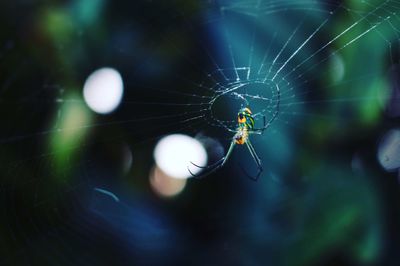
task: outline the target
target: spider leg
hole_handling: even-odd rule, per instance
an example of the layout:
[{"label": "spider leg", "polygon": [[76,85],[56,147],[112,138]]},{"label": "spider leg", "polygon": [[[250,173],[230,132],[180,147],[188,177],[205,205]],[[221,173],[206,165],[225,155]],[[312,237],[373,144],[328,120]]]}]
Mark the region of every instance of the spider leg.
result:
[{"label": "spider leg", "polygon": [[215,166],[216,166],[222,162],[223,162],[223,161],[225,157],[223,157],[216,162],[210,165],[206,166],[200,166],[192,162],[190,162],[190,163],[198,168],[204,169],[213,168]]},{"label": "spider leg", "polygon": [[257,134],[261,134],[271,125],[273,121],[275,121],[279,114],[280,110],[280,105],[281,93],[279,89],[279,87],[277,87],[277,93],[276,105],[275,109],[276,109],[272,116],[268,121],[268,123],[267,124],[265,116],[263,116],[264,124],[262,128],[257,129],[253,129],[251,133]]},{"label": "spider leg", "polygon": [[269,120],[268,123],[265,123],[265,116],[264,119],[264,125],[262,129],[261,130],[263,131],[268,128],[277,117],[280,111],[280,105],[281,93],[279,89],[280,88],[276,88],[278,89],[277,98],[276,102],[277,102],[276,106],[276,110],[272,116]]},{"label": "spider leg", "polygon": [[226,128],[229,132],[236,133],[238,131],[234,130],[230,129],[231,128]]},{"label": "spider leg", "polygon": [[[220,168],[222,167],[222,165],[221,161],[225,160],[225,157],[223,157],[215,164],[214,164],[210,166],[202,167],[200,168],[208,170],[210,171],[207,171],[202,174],[195,174],[188,168],[188,170],[192,177],[200,179],[206,176],[211,174],[216,171]],[[210,168],[211,170],[209,170]]]},{"label": "spider leg", "polygon": [[259,177],[263,171],[263,166],[262,168],[261,160],[258,156],[254,148],[249,140],[246,141],[246,146],[247,146],[250,153],[255,162],[256,162],[258,169],[257,175],[255,176],[254,177],[249,175],[245,172],[247,176],[251,178],[252,180],[257,181]]},{"label": "spider leg", "polygon": [[208,166],[200,166],[192,162],[190,163],[193,165],[199,168],[207,170],[202,174],[193,174],[189,167],[188,168],[189,173],[194,177],[197,178],[201,178],[206,176],[216,171],[224,165],[230,156],[236,143],[234,142],[236,141],[232,140],[228,151],[225,156],[220,159],[216,162]]},{"label": "spider leg", "polygon": [[259,134],[259,135],[263,134],[264,130],[268,127],[266,123],[266,118],[263,114],[263,127],[258,129],[253,129],[248,132],[251,134]]}]

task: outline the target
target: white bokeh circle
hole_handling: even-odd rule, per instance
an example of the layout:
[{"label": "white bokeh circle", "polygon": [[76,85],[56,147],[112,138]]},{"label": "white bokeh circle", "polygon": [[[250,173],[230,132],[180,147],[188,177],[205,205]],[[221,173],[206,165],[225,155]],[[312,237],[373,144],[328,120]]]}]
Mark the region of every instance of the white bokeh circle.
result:
[{"label": "white bokeh circle", "polygon": [[193,174],[199,173],[201,169],[192,165],[192,162],[198,165],[205,165],[207,162],[207,152],[201,143],[196,139],[186,135],[180,134],[174,134],[163,138],[158,142],[154,151],[154,155],[155,161],[159,168],[169,176],[176,178],[186,178],[191,177],[188,167],[189,167]]},{"label": "white bokeh circle", "polygon": [[122,100],[123,94],[123,81],[121,76],[119,72],[112,68],[102,68],[92,73],[87,79],[84,85],[83,91],[84,99],[89,108],[95,112],[101,114],[106,114],[110,113],[116,109],[119,105]]}]

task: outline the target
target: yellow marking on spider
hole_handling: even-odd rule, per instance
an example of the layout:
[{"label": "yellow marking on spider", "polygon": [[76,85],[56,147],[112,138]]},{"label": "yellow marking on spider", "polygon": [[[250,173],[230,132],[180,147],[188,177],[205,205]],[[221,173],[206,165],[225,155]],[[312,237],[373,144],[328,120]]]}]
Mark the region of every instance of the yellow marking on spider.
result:
[{"label": "yellow marking on spider", "polygon": [[250,109],[246,107],[245,109],[244,107],[244,111],[248,112],[248,113],[252,114],[251,110]]}]

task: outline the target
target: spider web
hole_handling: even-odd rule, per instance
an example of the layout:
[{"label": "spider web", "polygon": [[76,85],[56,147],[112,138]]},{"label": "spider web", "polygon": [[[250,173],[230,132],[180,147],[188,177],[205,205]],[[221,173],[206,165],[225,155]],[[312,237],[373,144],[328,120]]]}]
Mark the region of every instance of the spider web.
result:
[{"label": "spider web", "polygon": [[[194,136],[200,133],[212,136],[224,146],[228,144],[237,125],[236,114],[241,107],[249,106],[254,114],[257,128],[263,127],[263,118],[267,121],[265,134],[255,140],[257,150],[268,163],[273,172],[283,173],[285,166],[294,164],[294,157],[271,146],[282,138],[295,147],[302,146],[304,137],[319,138],[327,132],[314,129],[310,124],[318,122],[343,134],[354,129],[355,125],[363,131],[370,123],[368,118],[360,115],[365,108],[380,109],[385,97],[387,85],[381,84],[382,91],[375,90],[386,70],[397,63],[400,29],[400,1],[391,0],[381,1],[276,1],[244,0],[239,1],[208,1],[195,6],[171,7],[166,4],[142,4],[152,11],[147,16],[135,14],[136,25],[131,25],[132,16],[125,20],[115,22],[123,25],[124,29],[142,33],[133,46],[129,47],[131,40],[123,39],[117,32],[110,34],[115,44],[101,43],[99,50],[62,64],[72,53],[60,43],[55,43],[53,48],[55,57],[45,64],[39,61],[47,52],[43,46],[36,55],[24,42],[30,38],[9,32],[2,32],[0,54],[1,80],[2,130],[0,134],[2,188],[4,224],[4,238],[8,240],[10,255],[4,258],[5,263],[12,261],[32,248],[32,243],[46,243],[52,256],[47,256],[50,263],[57,258],[68,256],[49,244],[54,240],[68,252],[70,243],[91,234],[90,222],[86,216],[78,215],[72,222],[64,219],[80,209],[94,187],[106,184],[110,181],[94,179],[101,171],[94,170],[99,163],[92,157],[94,145],[101,143],[108,151],[127,143],[133,154],[151,153],[148,146],[164,135],[183,132]],[[93,68],[110,63],[121,67],[125,85],[124,101],[116,112],[108,116],[84,119],[72,127],[65,126],[61,121],[68,115],[67,107],[74,106],[85,108],[80,86]],[[56,136],[75,131],[85,140],[69,142],[61,148],[49,144]],[[91,46],[66,42],[76,50],[90,50]],[[130,177],[141,177],[146,170],[139,166]],[[77,264],[92,260],[95,254],[94,250],[88,258],[76,259]],[[62,160],[63,171],[59,171],[58,156],[66,153]],[[100,59],[96,57],[107,49],[114,51]],[[117,192],[128,180],[122,179],[121,184],[113,186]],[[143,186],[146,182],[137,178],[133,183]],[[54,231],[46,231],[51,223]],[[7,21],[10,28],[18,27]],[[19,252],[11,252],[15,246]],[[68,230],[69,226],[79,229]]]}]

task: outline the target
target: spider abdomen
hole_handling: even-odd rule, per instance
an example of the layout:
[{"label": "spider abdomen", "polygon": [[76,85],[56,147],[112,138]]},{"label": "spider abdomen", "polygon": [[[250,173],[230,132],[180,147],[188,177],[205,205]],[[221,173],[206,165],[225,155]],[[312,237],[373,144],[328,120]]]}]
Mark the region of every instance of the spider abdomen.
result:
[{"label": "spider abdomen", "polygon": [[246,143],[247,140],[249,135],[248,130],[247,128],[239,128],[237,132],[234,137],[236,144],[242,145]]}]

